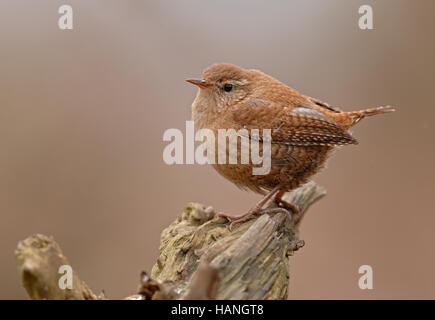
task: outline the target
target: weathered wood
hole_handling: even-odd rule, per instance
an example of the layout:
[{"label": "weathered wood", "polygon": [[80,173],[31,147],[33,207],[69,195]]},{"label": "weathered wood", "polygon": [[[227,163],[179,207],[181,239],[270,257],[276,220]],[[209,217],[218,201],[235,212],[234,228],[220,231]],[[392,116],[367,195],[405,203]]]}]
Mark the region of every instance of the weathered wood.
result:
[{"label": "weathered wood", "polygon": [[[305,244],[298,236],[298,226],[304,214],[310,205],[326,194],[325,190],[311,182],[298,189],[283,196],[283,200],[297,206],[300,210],[301,215],[297,217],[292,216],[286,209],[278,209],[274,202],[270,207],[276,209],[274,214],[264,214],[239,224],[229,231],[227,218],[217,217],[213,208],[194,203],[186,207],[173,223],[162,232],[159,258],[152,269],[151,278],[143,272],[138,293],[126,298],[131,300],[158,299],[287,299],[289,277],[288,257]],[[53,238],[42,235],[34,235],[20,242],[15,252],[19,271],[25,288],[30,298],[35,299],[105,299],[102,295],[96,296],[74,271],[73,289],[59,289],[59,269],[60,265],[70,265]]]},{"label": "weathered wood", "polygon": [[43,299],[56,300],[88,300],[101,299],[102,297],[94,294],[85,283],[80,279],[75,271],[73,271],[73,289],[61,289],[59,286],[59,279],[61,275],[58,272],[61,265],[70,265],[69,260],[63,255],[59,246],[52,238],[41,234],[37,234],[19,242],[15,254],[22,283],[30,298],[37,300]]},{"label": "weathered wood", "polygon": [[[151,277],[158,280],[162,283],[172,283],[178,299],[192,296],[192,288],[190,288],[190,278],[195,279],[195,273],[200,263],[205,263],[217,271],[217,290],[215,299],[287,299],[289,274],[288,261],[288,256],[304,245],[304,241],[298,239],[298,226],[291,217],[290,213],[282,210],[272,216],[265,214],[235,226],[231,232],[228,227],[228,221],[224,218],[216,218],[214,210],[199,204],[191,203],[171,225],[162,232],[160,251],[160,255],[152,271]],[[325,194],[325,190],[312,182],[284,196],[283,199],[299,207],[301,215],[305,213],[309,206]]]}]

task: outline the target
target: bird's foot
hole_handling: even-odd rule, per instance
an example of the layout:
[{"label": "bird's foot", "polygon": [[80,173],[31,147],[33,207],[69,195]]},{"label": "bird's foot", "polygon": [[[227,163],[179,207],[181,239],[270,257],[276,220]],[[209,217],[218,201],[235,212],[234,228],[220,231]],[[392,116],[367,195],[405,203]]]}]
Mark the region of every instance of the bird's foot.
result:
[{"label": "bird's foot", "polygon": [[298,207],[298,206],[295,205],[282,199],[282,196],[286,193],[282,191],[281,191],[276,194],[275,198],[275,202],[279,205],[284,209],[285,208],[286,210],[291,212],[291,216],[294,223],[296,225],[301,221],[302,215]]},{"label": "bird's foot", "polygon": [[283,208],[266,208],[264,209],[250,210],[249,212],[240,216],[230,216],[226,214],[220,213],[215,216],[217,218],[222,217],[226,219],[230,222],[229,226],[228,226],[230,231],[232,231],[234,225],[245,222],[259,215],[267,214],[271,215],[283,212],[283,213],[287,214],[289,213],[287,209]]},{"label": "bird's foot", "polygon": [[233,225],[239,223],[249,220],[256,215],[266,213],[262,209],[264,205],[270,201],[278,192],[279,194],[279,186],[277,186],[264,196],[264,198],[262,199],[252,208],[245,214],[240,216],[235,217],[224,214],[218,214],[217,213],[216,218],[223,217],[230,221],[230,223],[229,228],[231,232]]},{"label": "bird's foot", "polygon": [[257,212],[250,212],[249,210],[249,212],[240,216],[231,216],[226,214],[220,213],[215,216],[217,218],[222,217],[227,219],[230,223],[228,227],[231,232],[233,227],[236,224],[241,223],[247,221],[251,219],[259,213]]}]

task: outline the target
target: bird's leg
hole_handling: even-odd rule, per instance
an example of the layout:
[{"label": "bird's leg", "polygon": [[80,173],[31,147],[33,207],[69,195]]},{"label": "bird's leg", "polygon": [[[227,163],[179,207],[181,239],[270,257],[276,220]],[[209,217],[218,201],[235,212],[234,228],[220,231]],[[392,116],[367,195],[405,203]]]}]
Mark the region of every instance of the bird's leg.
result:
[{"label": "bird's leg", "polygon": [[[223,217],[227,219],[231,222],[229,227],[231,231],[232,226],[236,223],[240,223],[248,220],[262,211],[263,206],[279,192],[281,186],[277,186],[268,193],[252,208],[245,214],[238,216],[235,217],[224,214],[217,214],[216,217]],[[261,213],[265,213],[267,212],[263,212]]]},{"label": "bird's leg", "polygon": [[276,193],[275,198],[274,198],[276,202],[282,205],[283,205],[283,207],[291,211],[292,213],[292,217],[295,224],[298,224],[302,216],[298,207],[297,206],[282,199],[282,197],[286,192],[281,190],[280,191]]}]

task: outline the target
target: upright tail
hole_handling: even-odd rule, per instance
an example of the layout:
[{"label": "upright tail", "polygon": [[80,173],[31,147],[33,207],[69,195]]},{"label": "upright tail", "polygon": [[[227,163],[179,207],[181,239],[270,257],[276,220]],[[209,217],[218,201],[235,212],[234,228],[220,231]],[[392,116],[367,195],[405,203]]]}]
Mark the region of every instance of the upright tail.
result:
[{"label": "upright tail", "polygon": [[390,106],[382,106],[380,107],[367,109],[358,111],[338,113],[336,121],[340,123],[346,130],[353,126],[357,123],[362,119],[366,117],[381,114],[394,112],[396,110]]}]

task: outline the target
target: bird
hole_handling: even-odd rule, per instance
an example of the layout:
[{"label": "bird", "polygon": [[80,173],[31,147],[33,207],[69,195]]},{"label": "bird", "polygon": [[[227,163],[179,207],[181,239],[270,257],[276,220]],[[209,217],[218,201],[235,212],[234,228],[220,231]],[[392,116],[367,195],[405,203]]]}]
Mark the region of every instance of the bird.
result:
[{"label": "bird", "polygon": [[[254,129],[260,130],[271,129],[271,167],[269,173],[262,175],[254,175],[251,170],[255,165],[251,162],[244,164],[239,163],[233,164],[216,162],[212,164],[218,173],[242,189],[247,189],[263,195],[262,199],[245,214],[238,216],[219,214],[231,222],[230,226],[267,212],[263,207],[268,201],[274,200],[289,209],[297,218],[299,211],[297,207],[281,199],[284,194],[306,183],[315,174],[324,167],[326,161],[335,147],[359,143],[348,130],[365,117],[388,113],[395,111],[390,105],[356,111],[347,112],[319,100],[300,93],[273,77],[255,69],[245,69],[230,63],[218,63],[205,68],[200,79],[187,79],[188,82],[197,86],[198,91],[192,105],[192,118],[195,130],[208,129],[217,135],[218,129],[247,129],[250,133]],[[264,143],[259,135],[249,134],[247,138]]]}]

